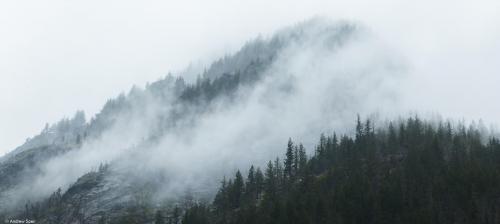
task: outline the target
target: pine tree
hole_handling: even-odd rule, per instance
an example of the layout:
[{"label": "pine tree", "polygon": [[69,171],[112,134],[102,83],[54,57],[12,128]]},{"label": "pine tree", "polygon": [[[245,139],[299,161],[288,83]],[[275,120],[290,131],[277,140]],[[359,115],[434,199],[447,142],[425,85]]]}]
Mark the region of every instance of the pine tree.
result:
[{"label": "pine tree", "polygon": [[363,127],[361,121],[360,115],[358,113],[357,117],[356,126],[356,139],[361,139],[364,134],[363,133]]},{"label": "pine tree", "polygon": [[251,203],[252,201],[256,199],[257,190],[255,176],[255,169],[253,165],[252,165],[249,170],[248,173],[248,178],[247,176],[245,195],[246,201]]},{"label": "pine tree", "polygon": [[221,182],[221,186],[215,196],[213,203],[214,206],[216,211],[219,213],[225,213],[225,211],[229,206],[229,194],[228,185],[225,176]]},{"label": "pine tree", "polygon": [[269,161],[267,167],[265,177],[265,197],[271,200],[276,197],[277,191],[277,180],[276,169],[271,161]]},{"label": "pine tree", "polygon": [[294,148],[294,153],[293,170],[293,176],[296,176],[298,174],[299,162],[299,146],[295,145]]},{"label": "pine tree", "polygon": [[298,164],[299,169],[303,171],[306,167],[307,163],[307,157],[304,146],[301,144],[299,144],[299,149],[298,158],[299,166]]},{"label": "pine tree", "polygon": [[244,189],[244,181],[240,171],[238,170],[235,175],[235,178],[232,187],[232,192],[230,200],[231,202],[232,208],[237,208],[240,204],[243,195]]},{"label": "pine tree", "polygon": [[286,155],[284,163],[284,177],[287,182],[291,181],[293,177],[293,164],[295,160],[293,152],[294,152],[294,146],[292,141],[291,138],[288,141],[286,152]]},{"label": "pine tree", "polygon": [[252,190],[255,184],[255,169],[253,165],[252,164],[248,172],[247,181],[247,188],[252,188]]},{"label": "pine tree", "polygon": [[397,135],[396,131],[392,122],[390,122],[388,128],[388,136],[387,153],[393,153],[396,151],[398,144]]},{"label": "pine tree", "polygon": [[[275,186],[280,187],[284,182],[284,173],[283,164],[281,163],[279,158],[277,157],[275,160],[274,164],[275,170],[276,181],[277,185]],[[278,188],[278,192],[280,190],[282,190]]]},{"label": "pine tree", "polygon": [[257,193],[257,197],[259,193],[263,191],[264,187],[264,183],[265,183],[264,179],[265,179],[263,174],[260,168],[257,168],[257,169],[255,173],[255,190]]}]

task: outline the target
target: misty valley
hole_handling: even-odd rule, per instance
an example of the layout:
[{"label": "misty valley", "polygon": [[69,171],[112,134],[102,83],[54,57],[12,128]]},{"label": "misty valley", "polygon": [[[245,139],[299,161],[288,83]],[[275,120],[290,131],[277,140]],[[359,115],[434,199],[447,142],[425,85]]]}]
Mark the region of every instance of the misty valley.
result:
[{"label": "misty valley", "polygon": [[368,28],[353,22],[335,22],[322,18],[314,18],[295,25],[280,29],[271,36],[252,39],[237,51],[212,62],[209,66],[171,73],[142,87],[134,86],[128,91],[108,100],[97,114],[88,119],[84,111],[77,111],[73,116],[45,126],[38,134],[0,158],[0,219],[6,223],[70,224],[140,223],[159,224],[346,223],[395,223],[500,224],[500,143],[498,132],[483,121],[449,119],[409,107],[402,83],[412,82],[406,61]]}]

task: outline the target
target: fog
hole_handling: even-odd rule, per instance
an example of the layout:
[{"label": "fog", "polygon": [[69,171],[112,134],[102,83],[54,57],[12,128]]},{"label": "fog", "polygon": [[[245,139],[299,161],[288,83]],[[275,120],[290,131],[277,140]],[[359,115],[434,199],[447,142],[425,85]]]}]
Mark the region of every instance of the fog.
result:
[{"label": "fog", "polygon": [[[84,109],[90,117],[99,110],[105,101],[136,84],[142,86],[163,76],[171,70],[176,75],[191,63],[207,65],[215,58],[234,52],[246,42],[260,34],[267,40],[276,32],[287,34],[287,26],[298,24],[306,27],[305,38],[293,41],[282,50],[254,88],[243,88],[238,91],[236,102],[220,97],[206,114],[186,118],[184,127],[170,130],[151,142],[143,141],[152,135],[159,116],[173,110],[179,105],[161,103],[141,89],[128,95],[136,94],[140,102],[135,102],[131,113],[119,117],[115,124],[98,138],[84,142],[81,148],[52,159],[41,167],[41,175],[20,180],[20,187],[6,193],[17,202],[48,195],[59,187],[67,188],[82,175],[104,163],[111,163],[115,175],[108,179],[110,186],[117,180],[133,185],[139,179],[145,180],[158,179],[162,187],[157,192],[159,198],[178,196],[189,187],[201,191],[212,191],[221,177],[238,169],[245,169],[251,164],[261,165],[283,153],[289,137],[304,144],[310,153],[320,133],[351,133],[356,114],[384,119],[407,115],[411,112],[438,114],[454,119],[483,120],[490,125],[500,123],[497,85],[500,81],[496,62],[500,60],[500,21],[495,12],[498,3],[468,5],[464,3],[436,4],[420,1],[414,5],[401,5],[387,1],[377,5],[368,5],[357,2],[341,5],[322,2],[287,2],[291,7],[283,13],[284,2],[265,3],[257,1],[241,5],[224,2],[206,3],[192,2],[175,5],[150,1],[138,8],[139,3],[123,1],[101,5],[93,2],[79,3],[53,2],[49,5],[8,5],[2,9],[1,20],[7,22],[0,27],[10,34],[0,38],[0,43],[6,51],[0,53],[1,73],[0,147],[4,153],[21,144],[23,139],[39,132],[45,122],[53,122],[72,114],[78,109]],[[33,16],[20,16],[14,12],[26,10]],[[324,33],[325,27],[334,27],[338,29]],[[325,16],[302,23],[316,15]]]},{"label": "fog", "polygon": [[[210,195],[223,175],[230,175],[235,169],[245,169],[252,164],[263,165],[268,161],[282,155],[289,137],[304,144],[310,152],[321,133],[331,133],[335,130],[349,135],[358,112],[365,116],[375,113],[394,114],[404,111],[399,105],[399,83],[407,80],[407,67],[396,51],[392,51],[370,31],[361,25],[342,22],[334,22],[324,18],[316,18],[279,31],[277,35],[287,40],[284,48],[279,51],[274,62],[264,72],[263,79],[253,87],[241,88],[237,93],[237,100],[231,100],[226,97],[217,98],[207,113],[189,115],[176,126],[152,141],[143,141],[156,134],[154,126],[160,122],[159,114],[165,114],[181,105],[159,101],[150,92],[136,89],[127,96],[132,100],[131,112],[113,115],[118,118],[112,127],[105,130],[100,138],[87,140],[82,147],[52,159],[41,166],[41,172],[35,176],[27,175],[18,186],[4,194],[13,201],[23,202],[45,196],[62,186],[64,190],[84,174],[104,163],[110,163],[114,171],[106,183],[113,186],[118,179],[121,186],[136,185],[153,181],[160,181],[157,199],[178,197],[188,188]],[[304,33],[298,38],[293,40],[297,33]]]},{"label": "fog", "polygon": [[[135,84],[140,85],[153,81],[171,71],[181,70],[190,63],[208,63],[213,59],[238,49],[243,43],[259,34],[269,35],[278,28],[298,22],[316,15],[322,15],[334,19],[343,19],[360,22],[368,26],[407,58],[414,74],[420,77],[409,87],[420,93],[409,92],[412,106],[460,117],[481,118],[498,123],[499,104],[490,103],[499,97],[495,88],[499,80],[497,62],[500,56],[500,19],[498,13],[500,3],[496,1],[418,1],[406,2],[387,0],[374,2],[354,1],[335,2],[329,1],[255,1],[240,3],[219,0],[215,1],[187,1],[177,2],[151,1],[96,1],[74,2],[52,0],[43,2],[27,1],[3,1],[0,6],[0,103],[0,154],[4,154],[22,143],[26,138],[38,133],[46,122],[50,123],[71,115],[78,109],[84,109],[89,117],[99,111],[106,99],[113,97]],[[421,97],[423,87],[427,97]],[[428,97],[437,94],[441,97]]]}]

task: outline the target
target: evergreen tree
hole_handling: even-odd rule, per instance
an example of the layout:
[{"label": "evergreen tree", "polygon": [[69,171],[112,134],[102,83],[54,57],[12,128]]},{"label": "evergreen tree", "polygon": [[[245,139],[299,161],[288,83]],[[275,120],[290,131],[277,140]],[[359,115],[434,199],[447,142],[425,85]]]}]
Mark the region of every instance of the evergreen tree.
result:
[{"label": "evergreen tree", "polygon": [[249,168],[248,175],[246,183],[245,198],[248,203],[252,203],[251,202],[256,199],[257,190],[257,186],[255,173],[255,169],[253,165]]},{"label": "evergreen tree", "polygon": [[264,183],[265,183],[264,179],[265,179],[263,174],[260,168],[257,168],[256,172],[255,173],[255,190],[257,198],[259,194],[259,193],[263,191],[264,187]]},{"label": "evergreen tree", "polygon": [[295,145],[294,147],[294,151],[293,156],[294,154],[293,166],[293,170],[292,175],[295,176],[298,174],[299,162],[299,146]]},{"label": "evergreen tree", "polygon": [[293,175],[293,168],[295,159],[294,154],[294,146],[292,141],[291,138],[288,141],[286,152],[286,155],[284,163],[284,177],[286,181],[290,181],[292,179]]},{"label": "evergreen tree", "polygon": [[243,195],[244,189],[244,181],[240,171],[238,170],[235,175],[235,178],[232,186],[231,193],[230,201],[232,208],[236,208],[239,207]]},{"label": "evergreen tree", "polygon": [[277,178],[276,169],[271,161],[269,161],[267,167],[265,177],[265,196],[268,200],[272,200],[276,197],[277,193],[277,185],[278,183]]},{"label": "evergreen tree", "polygon": [[304,146],[301,144],[299,145],[298,156],[297,155],[299,164],[298,166],[300,170],[302,170],[306,168],[307,162],[307,157]]},{"label": "evergreen tree", "polygon": [[[479,135],[473,130],[468,130],[463,126],[458,126],[454,133],[449,124],[434,126],[415,117],[399,123],[399,128],[396,132],[395,124],[391,123],[383,130],[375,131],[372,121],[366,121],[363,126],[358,117],[357,133],[361,140],[342,135],[338,144],[336,135],[321,138],[314,156],[307,158],[304,147],[300,144],[294,147],[292,169],[294,170],[293,164],[297,164],[296,181],[292,182],[282,181],[290,177],[288,158],[284,160],[284,170],[278,158],[274,161],[269,161],[264,176],[259,168],[250,167],[249,174],[246,184],[246,192],[255,191],[257,195],[263,195],[262,200],[255,203],[240,201],[236,209],[230,208],[225,210],[224,220],[219,212],[205,212],[205,219],[213,223],[404,223],[478,223],[495,224],[499,221],[495,196],[499,194],[500,183],[500,141],[495,138],[490,139],[487,144],[482,144]],[[193,214],[201,214],[196,206],[193,211],[189,210],[187,218],[192,220]],[[239,177],[235,177],[234,183],[222,186],[219,192],[223,192],[229,185],[232,190]],[[264,188],[250,186],[259,186],[263,178]],[[217,196],[214,205],[219,200]]]}]

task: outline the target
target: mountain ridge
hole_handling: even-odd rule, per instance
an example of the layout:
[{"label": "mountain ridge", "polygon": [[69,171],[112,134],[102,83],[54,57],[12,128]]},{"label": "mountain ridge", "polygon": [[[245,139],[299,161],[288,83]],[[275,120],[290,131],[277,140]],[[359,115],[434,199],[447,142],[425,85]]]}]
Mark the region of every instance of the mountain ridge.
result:
[{"label": "mountain ridge", "polygon": [[[215,61],[208,70],[201,74],[195,83],[189,84],[179,77],[168,76],[148,85],[143,89],[133,87],[128,94],[121,94],[116,98],[108,100],[100,112],[87,122],[84,113],[79,110],[72,119],[64,119],[52,125],[47,125],[41,133],[1,158],[0,163],[4,167],[10,160],[17,164],[32,164],[32,166],[19,166],[14,173],[1,172],[12,177],[27,176],[32,177],[23,179],[11,178],[8,183],[6,178],[1,181],[7,185],[0,192],[0,201],[11,200],[18,203],[0,204],[6,212],[22,210],[24,204],[33,203],[55,191],[62,188],[56,196],[73,189],[81,184],[83,180],[97,181],[89,194],[111,186],[114,192],[122,192],[119,185],[105,178],[91,179],[99,177],[79,172],[99,166],[91,155],[96,154],[104,154],[112,160],[100,161],[108,165],[125,168],[125,174],[129,168],[115,164],[118,158],[132,161],[137,153],[127,153],[142,148],[147,148],[161,141],[162,135],[170,130],[187,129],[196,124],[197,117],[218,110],[229,102],[242,99],[241,90],[252,89],[252,85],[271,75],[267,72],[274,64],[278,53],[291,47],[316,40],[329,46],[341,45],[340,39],[349,37],[355,29],[351,24],[332,24],[315,20],[302,24],[281,32],[269,39],[252,41],[232,56]],[[18,160],[12,160],[22,154],[33,154],[47,152],[37,148],[38,144],[53,152],[45,156],[37,155],[35,161],[30,161],[30,157],[22,157]],[[98,206],[98,202],[88,202],[94,205],[81,209],[96,212],[85,215],[91,218],[102,211],[91,206]],[[71,164],[75,158],[82,159],[80,164]],[[40,184],[50,180],[52,182],[40,189]],[[124,178],[117,183],[125,184],[131,181]],[[311,24],[316,24],[314,29],[315,33],[311,36]],[[68,169],[64,175],[60,175],[60,168]],[[73,206],[85,206],[73,200]],[[211,193],[202,193],[202,197],[210,197]],[[132,197],[129,192],[122,195],[126,198]],[[124,203],[118,198],[115,204]],[[104,149],[111,146],[112,152]],[[24,186],[20,188],[12,188],[20,185]],[[66,211],[71,214],[76,210]],[[42,191],[33,191],[37,188]],[[77,165],[75,169],[70,167]],[[99,201],[98,197],[93,199]]]}]

